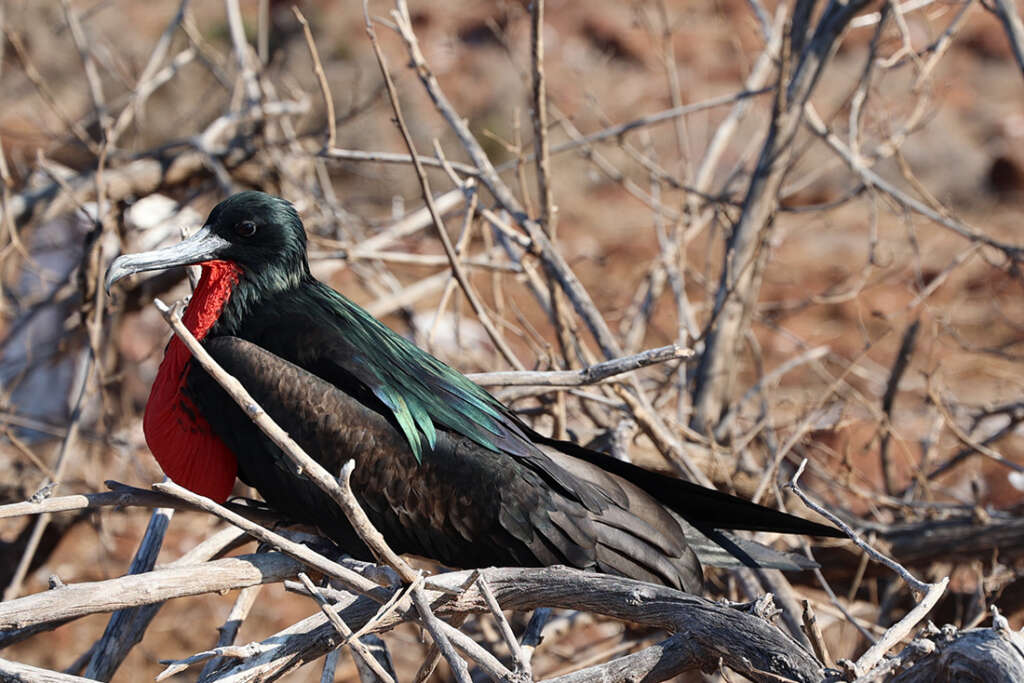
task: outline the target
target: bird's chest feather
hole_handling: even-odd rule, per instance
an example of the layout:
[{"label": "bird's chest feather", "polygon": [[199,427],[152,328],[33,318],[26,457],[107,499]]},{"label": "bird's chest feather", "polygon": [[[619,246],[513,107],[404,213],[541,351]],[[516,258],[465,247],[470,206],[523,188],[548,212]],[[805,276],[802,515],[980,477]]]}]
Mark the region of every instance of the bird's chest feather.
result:
[{"label": "bird's chest feather", "polygon": [[[237,473],[237,461],[230,449],[213,431],[210,425],[184,391],[190,366],[191,354],[177,336],[172,338],[167,347],[145,409],[143,426],[147,444],[165,473],[175,482],[195,492],[223,502],[230,493]],[[183,322],[197,339],[203,339],[217,320],[230,297],[232,289],[238,281],[240,272],[237,266],[224,260],[204,263],[202,277],[183,316]]]}]

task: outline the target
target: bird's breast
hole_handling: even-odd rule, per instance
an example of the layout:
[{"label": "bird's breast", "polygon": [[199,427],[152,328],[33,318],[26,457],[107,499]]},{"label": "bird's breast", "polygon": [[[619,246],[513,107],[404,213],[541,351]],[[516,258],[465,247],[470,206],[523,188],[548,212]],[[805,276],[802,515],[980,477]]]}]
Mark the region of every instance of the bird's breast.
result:
[{"label": "bird's breast", "polygon": [[[183,391],[191,365],[191,354],[179,338],[173,337],[167,347],[145,409],[143,427],[147,444],[165,473],[175,482],[195,492],[218,501],[226,500],[232,489],[237,471],[237,459],[230,449],[212,430],[208,421]],[[238,265],[225,261],[213,261],[202,264],[202,275],[183,317],[184,324],[197,339],[203,339],[221,314],[240,275]]]}]

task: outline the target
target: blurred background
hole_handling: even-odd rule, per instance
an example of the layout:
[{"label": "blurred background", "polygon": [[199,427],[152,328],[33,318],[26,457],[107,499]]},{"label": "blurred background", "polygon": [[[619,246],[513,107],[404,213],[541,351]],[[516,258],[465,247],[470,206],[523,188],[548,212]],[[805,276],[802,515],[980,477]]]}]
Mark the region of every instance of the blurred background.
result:
[{"label": "blurred background", "polygon": [[[892,12],[893,4],[872,3],[845,30],[809,101],[842,147],[888,183],[874,187],[809,125],[797,127],[769,226],[760,233],[760,269],[717,411],[696,420],[697,362],[672,362],[641,374],[650,403],[691,464],[722,488],[801,511],[779,488],[803,457],[811,461],[803,482],[813,495],[864,526],[925,579],[952,576],[951,588],[932,620],[975,626],[997,602],[1016,629],[1024,623],[1021,542],[986,534],[987,525],[1014,523],[1024,491],[1024,297],[1019,260],[1024,187],[1024,79],[1003,23],[984,3],[938,0]],[[97,285],[114,255],[176,242],[232,191],[257,187],[295,202],[309,231],[313,273],[465,373],[509,369],[453,281],[434,228],[415,213],[424,205],[413,168],[384,155],[405,153],[357,2],[297,2],[309,23],[333,99],[337,140],[325,150],[327,111],[301,24],[288,1],[3,0],[0,69],[3,217],[0,247],[0,503],[24,500],[44,487],[53,495],[102,491],[107,479],[145,488],[163,476],[145,446],[139,419],[169,331],[151,301],[188,295],[184,271],[138,279],[106,298]],[[780,28],[792,7],[739,0],[550,1],[545,6],[544,36],[555,243],[627,354],[674,343],[704,352],[729,237],[741,214],[775,106]],[[530,14],[523,2],[413,2],[409,14],[424,57],[456,110],[531,216],[540,216],[531,109]],[[544,272],[508,233],[524,234],[485,190],[467,221],[466,203],[445,171],[433,167],[429,177],[490,314],[523,365],[531,369],[573,368],[602,358],[583,321],[573,319],[580,347],[567,354],[537,289]],[[105,508],[55,515],[42,528],[33,517],[0,518],[0,580],[7,598],[45,590],[51,574],[68,584],[125,574],[151,511]],[[669,472],[675,459],[608,387],[558,393],[492,388],[538,427]],[[236,595],[180,599],[166,604],[113,680],[150,680],[171,660],[211,647]],[[466,152],[421,85],[384,2],[369,5],[419,153],[467,164]],[[839,545],[813,549],[847,610],[876,634],[910,604],[906,590]],[[538,679],[650,643],[657,635],[582,615],[547,640],[534,659]],[[74,667],[104,630],[108,616],[94,615],[9,646],[2,657],[58,670]],[[269,584],[243,624],[237,642],[257,641],[317,610],[311,601]],[[854,657],[866,644],[810,574],[789,578],[814,603],[835,657]],[[173,518],[158,563],[176,559],[217,528],[209,515],[181,512]],[[411,625],[386,636],[400,677],[409,677],[422,660],[422,639]],[[710,581],[717,595],[753,600],[725,573]],[[891,186],[933,212],[937,222],[893,197]],[[319,680],[320,666],[311,664],[284,680]],[[352,661],[343,655],[336,680],[355,677]],[[683,115],[653,115],[702,102]]]}]

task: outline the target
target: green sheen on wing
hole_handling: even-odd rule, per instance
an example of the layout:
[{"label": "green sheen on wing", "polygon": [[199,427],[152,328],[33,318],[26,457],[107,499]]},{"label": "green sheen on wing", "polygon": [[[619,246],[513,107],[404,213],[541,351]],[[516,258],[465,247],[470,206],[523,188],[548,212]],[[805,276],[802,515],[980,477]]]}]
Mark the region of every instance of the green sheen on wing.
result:
[{"label": "green sheen on wing", "polygon": [[489,450],[519,455],[533,454],[535,448],[522,431],[516,420],[501,403],[472,381],[388,328],[363,309],[325,285],[323,290],[338,314],[333,320],[343,334],[360,352],[360,361],[380,383],[370,389],[392,412],[418,461],[422,461],[424,437],[429,448],[435,447],[437,425],[462,434]]}]

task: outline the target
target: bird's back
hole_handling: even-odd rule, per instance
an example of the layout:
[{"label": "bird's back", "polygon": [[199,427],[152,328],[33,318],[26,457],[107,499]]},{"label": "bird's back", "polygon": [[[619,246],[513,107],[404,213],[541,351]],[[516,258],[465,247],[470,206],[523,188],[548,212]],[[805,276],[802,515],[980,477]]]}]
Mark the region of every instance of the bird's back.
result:
[{"label": "bird's back", "polygon": [[[207,348],[230,373],[237,376],[270,415],[328,470],[336,473],[348,458],[357,460],[352,486],[371,519],[397,551],[430,557],[450,566],[471,567],[494,565],[542,566],[560,564],[627,576],[699,592],[702,580],[700,566],[678,523],[664,508],[638,488],[571,456],[555,455],[546,468],[531,467],[530,461],[486,449],[465,437],[441,428],[435,446],[425,452],[418,463],[396,423],[368,392],[352,394],[254,344],[233,336],[208,340]],[[189,389],[203,414],[219,416],[210,422],[239,458],[239,477],[259,490],[270,505],[296,520],[317,525],[353,555],[370,559],[341,512],[315,485],[294,472],[272,442],[252,427],[248,418],[205,373],[193,372]],[[557,481],[544,470],[560,469]]]}]

